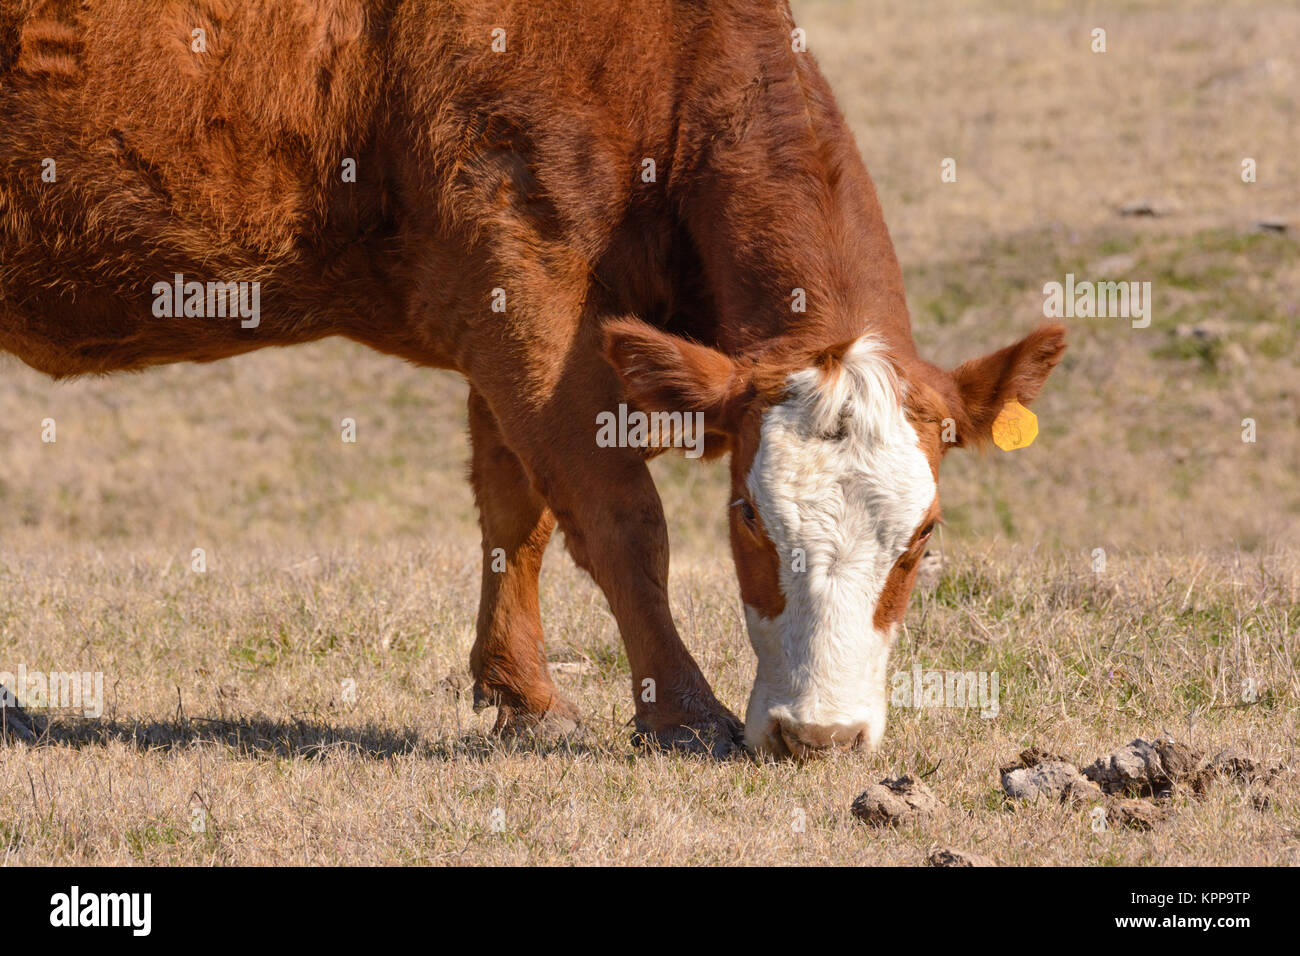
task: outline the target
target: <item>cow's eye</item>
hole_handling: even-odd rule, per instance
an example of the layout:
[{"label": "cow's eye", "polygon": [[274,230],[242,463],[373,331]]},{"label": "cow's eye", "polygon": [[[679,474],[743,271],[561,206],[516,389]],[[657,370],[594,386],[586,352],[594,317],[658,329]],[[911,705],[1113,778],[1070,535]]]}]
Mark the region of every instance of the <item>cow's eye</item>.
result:
[{"label": "cow's eye", "polygon": [[756,513],[751,503],[746,498],[740,498],[733,505],[738,507],[742,518],[749,527],[753,528],[756,526]]},{"label": "cow's eye", "polygon": [[937,522],[931,521],[923,528],[919,536],[918,541],[924,541],[930,537],[936,526]]}]

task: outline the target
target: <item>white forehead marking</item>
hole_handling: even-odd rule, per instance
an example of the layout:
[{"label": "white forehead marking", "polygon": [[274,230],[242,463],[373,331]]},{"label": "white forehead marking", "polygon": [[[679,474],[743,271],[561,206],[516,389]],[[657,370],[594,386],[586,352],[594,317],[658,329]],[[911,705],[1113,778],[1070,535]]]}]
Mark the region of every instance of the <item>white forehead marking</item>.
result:
[{"label": "white forehead marking", "polygon": [[788,398],[765,412],[758,451],[747,479],[748,491],[779,556],[785,610],[771,621],[747,607],[747,628],[759,661],[747,714],[746,740],[756,747],[773,723],[864,728],[873,746],[883,733],[886,713],[885,677],[892,634],[874,627],[874,614],[888,576],[935,497],[936,487],[930,465],[902,408],[902,386],[876,342],[863,337],[847,351],[841,368],[827,380],[819,370],[807,369],[790,376]]},{"label": "white forehead marking", "polygon": [[[901,404],[902,384],[875,341],[865,336],[850,346],[838,371],[829,377],[816,368],[791,374],[787,399],[764,413],[759,449],[746,483],[766,529],[782,559],[782,584],[787,600],[802,591],[811,599],[827,588],[852,587],[859,612],[870,617],[887,576],[935,497],[936,487],[928,461]],[[793,548],[803,548],[808,570],[803,573],[791,570]]]}]

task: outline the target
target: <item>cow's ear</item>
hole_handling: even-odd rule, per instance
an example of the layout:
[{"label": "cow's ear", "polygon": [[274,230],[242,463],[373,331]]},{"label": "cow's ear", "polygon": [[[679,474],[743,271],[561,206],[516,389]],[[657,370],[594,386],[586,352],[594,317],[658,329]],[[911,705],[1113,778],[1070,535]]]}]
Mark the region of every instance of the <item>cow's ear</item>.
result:
[{"label": "cow's ear", "polygon": [[734,435],[739,425],[744,403],[750,391],[751,367],[716,350],[668,333],[635,319],[618,319],[604,325],[604,355],[617,374],[630,401],[641,410],[704,414],[705,429],[718,435]]},{"label": "cow's ear", "polygon": [[961,405],[957,436],[959,445],[982,445],[991,438],[991,426],[1005,404],[1013,400],[1028,406],[1039,393],[1047,377],[1060,360],[1065,349],[1065,328],[1057,323],[1040,327],[1015,344],[963,364],[951,373]]}]

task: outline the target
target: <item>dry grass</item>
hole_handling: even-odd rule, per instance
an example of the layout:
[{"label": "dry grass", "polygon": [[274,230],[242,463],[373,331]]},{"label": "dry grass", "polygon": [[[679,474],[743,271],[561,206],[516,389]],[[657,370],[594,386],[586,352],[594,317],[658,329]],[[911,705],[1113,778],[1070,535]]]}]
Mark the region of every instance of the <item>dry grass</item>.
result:
[{"label": "dry grass", "polygon": [[[1283,0],[973,0],[895,0],[865,4],[848,1],[795,3],[795,11],[835,88],[881,193],[888,222],[905,262],[982,253],[990,237],[1051,227],[1075,234],[1112,222],[1117,207],[1133,200],[1150,199],[1175,208],[1174,227],[1185,232],[1229,223],[1246,228],[1260,216],[1290,214],[1300,205],[1300,152],[1295,148],[1300,10]],[[940,189],[939,164],[944,157],[957,159],[958,182]],[[1255,157],[1261,174],[1254,185],[1241,183],[1242,158]],[[1091,52],[1091,30],[1107,30],[1107,53]]]},{"label": "dry grass", "polygon": [[[1300,207],[1300,160],[1294,148],[1296,11],[1284,4],[1036,4],[905,2],[808,3],[796,7],[857,131],[900,247],[920,342],[948,364],[1012,340],[1039,318],[1042,284],[1065,274],[1153,281],[1157,308],[1149,330],[1098,319],[1071,322],[1071,352],[1037,407],[1043,431],[1034,448],[1011,455],[953,456],[944,475],[946,569],[914,599],[895,666],[999,672],[1002,711],[992,720],[966,710],[894,708],[882,751],[800,767],[631,754],[627,663],[603,599],[555,545],[543,577],[543,612],[558,680],[589,717],[587,737],[567,747],[503,747],[458,693],[472,640],[479,547],[464,478],[463,385],[339,341],[133,377],[53,385],[11,360],[0,367],[0,669],[103,670],[108,708],[99,721],[56,716],[45,744],[0,747],[0,863],[919,863],[934,842],[980,851],[1003,863],[1300,863],[1300,786],[1289,772],[1261,812],[1244,785],[1222,782],[1150,833],[1092,832],[1086,809],[1003,804],[995,768],[1031,743],[1086,762],[1133,738],[1165,731],[1206,749],[1230,746],[1296,764],[1300,655],[1300,428],[1296,382],[1300,255],[1293,237],[1252,234],[1254,217]],[[722,467],[670,459],[655,463],[675,545],[673,597],[682,632],[725,702],[742,708],[753,671],[723,537],[725,479]],[[865,784],[906,771],[922,774],[952,812],[942,821],[897,831],[871,832],[846,813]],[[1113,206],[1139,196],[1177,202],[1177,215],[1141,221],[1115,217]],[[1109,28],[1110,54],[1086,52],[1093,23]],[[1260,183],[1239,182],[1240,156],[1260,159]],[[939,183],[941,157],[958,158],[958,184]],[[1241,418],[1257,418],[1259,442],[1240,442]],[[340,419],[358,419],[358,443],[340,441]],[[189,571],[192,548],[207,550],[208,573]],[[57,420],[58,443],[40,442],[42,419]],[[1093,574],[1089,554],[1106,549],[1106,571]],[[189,828],[197,807],[206,808],[206,831]],[[1203,325],[1206,337],[1178,335],[1177,326]]]},{"label": "dry grass", "polygon": [[[571,746],[511,748],[486,736],[491,723],[454,692],[473,632],[473,579],[463,549],[409,547],[327,554],[286,569],[284,550],[240,553],[226,571],[194,576],[159,552],[57,553],[5,574],[5,634],[21,660],[72,660],[104,670],[111,683],[102,720],[56,719],[48,745],[0,750],[0,846],[8,862],[155,863],[790,863],[918,863],[932,843],[956,843],[1005,863],[1300,863],[1300,792],[1292,775],[1275,786],[1274,805],[1258,812],[1244,784],[1217,783],[1206,800],[1179,803],[1171,820],[1153,833],[1092,832],[1086,808],[1003,805],[995,767],[1031,743],[1087,762],[1139,734],[1170,733],[1201,748],[1235,745],[1261,757],[1295,760],[1300,564],[1280,556],[1219,562],[1206,556],[1111,562],[1101,576],[1023,549],[964,555],[918,597],[895,666],[999,672],[1001,713],[987,720],[973,710],[896,709],[882,751],[802,767],[644,755],[629,760],[627,671],[615,630],[593,586],[561,561],[548,571],[545,607],[559,682],[585,709],[589,733]],[[699,563],[680,576],[673,599],[689,640],[724,700],[740,706],[753,675],[727,569]],[[952,810],[947,820],[894,832],[870,832],[847,815],[847,806],[867,782],[906,771],[921,773]],[[1240,704],[1244,677],[1257,682],[1257,703]],[[205,833],[189,830],[192,811],[207,812]],[[341,687],[351,678],[356,702],[345,702]],[[491,829],[498,807],[506,830]]]}]

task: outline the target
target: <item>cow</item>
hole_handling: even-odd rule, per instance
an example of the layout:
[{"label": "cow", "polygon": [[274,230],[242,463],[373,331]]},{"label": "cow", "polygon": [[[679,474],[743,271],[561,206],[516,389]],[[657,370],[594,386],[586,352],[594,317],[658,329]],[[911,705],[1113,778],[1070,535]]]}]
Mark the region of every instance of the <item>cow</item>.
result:
[{"label": "cow", "polygon": [[[472,664],[475,708],[496,706],[495,733],[566,732],[580,717],[549,676],[537,595],[541,557],[557,525],[573,559],[604,591],[627,651],[635,710],[634,741],[644,746],[801,759],[880,742],[886,722],[886,662],[939,511],[938,463],[951,447],[984,445],[1004,404],[1032,402],[1066,346],[1056,324],[949,371],[920,358],[913,339],[901,273],[873,184],[833,95],[783,0],[648,0],[633,6],[599,0],[54,0],[8,0],[0,10],[0,348],[55,379],[217,359],[336,335],[467,380],[470,475],[482,531],[483,571]],[[757,674],[743,723],[719,701],[680,637],[669,608],[669,536],[646,458],[663,449],[596,441],[597,421],[622,405],[699,422],[702,458],[730,455],[729,538]]]}]

